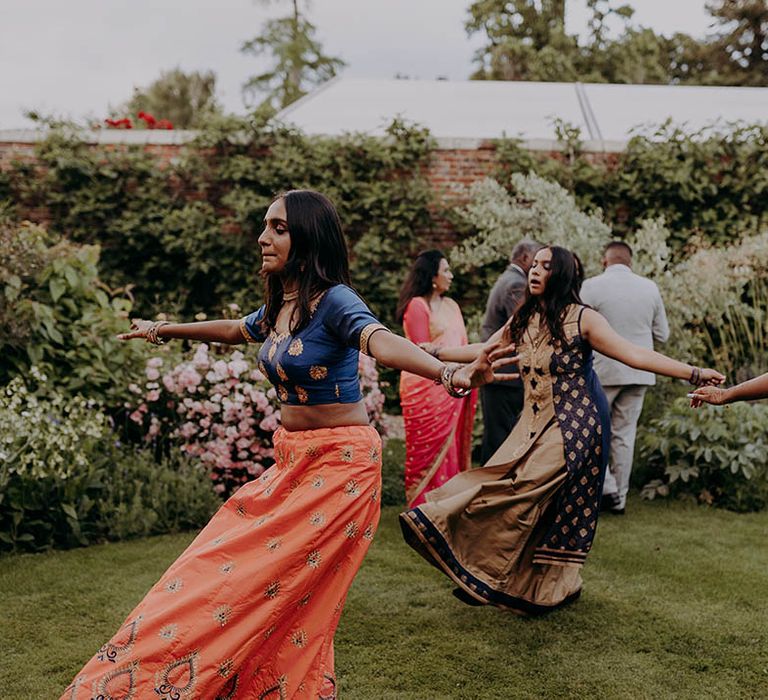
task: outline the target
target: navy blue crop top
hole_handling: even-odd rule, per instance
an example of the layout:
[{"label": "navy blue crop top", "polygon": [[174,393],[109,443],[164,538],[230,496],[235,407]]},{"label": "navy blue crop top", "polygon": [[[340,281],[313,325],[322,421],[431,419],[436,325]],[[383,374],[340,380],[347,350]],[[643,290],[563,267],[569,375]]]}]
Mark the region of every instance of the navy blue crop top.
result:
[{"label": "navy blue crop top", "polygon": [[260,371],[274,384],[281,402],[291,405],[308,405],[358,402],[362,397],[358,375],[359,351],[368,354],[368,341],[373,333],[385,328],[374,316],[356,292],[346,285],[338,285],[328,289],[315,301],[313,313],[309,324],[296,334],[270,332],[266,334],[262,328],[265,306],[240,320],[240,330],[248,343],[263,343],[258,354]]}]

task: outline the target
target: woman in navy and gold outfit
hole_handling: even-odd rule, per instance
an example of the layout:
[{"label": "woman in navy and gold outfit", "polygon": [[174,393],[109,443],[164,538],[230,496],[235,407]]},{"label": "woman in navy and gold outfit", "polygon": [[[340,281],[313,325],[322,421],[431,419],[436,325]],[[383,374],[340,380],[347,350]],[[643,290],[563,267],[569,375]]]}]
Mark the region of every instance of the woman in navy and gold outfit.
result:
[{"label": "woman in navy and gold outfit", "polygon": [[[546,246],[537,253],[529,273],[528,298],[500,334],[516,346],[518,368],[525,388],[525,405],[520,420],[501,447],[482,468],[460,474],[427,496],[427,503],[401,514],[401,524],[407,543],[456,583],[455,595],[469,604],[493,604],[527,616],[544,613],[576,599],[582,590],[581,568],[593,543],[609,446],[610,416],[605,396],[592,368],[592,349],[636,367],[701,383],[721,383],[723,376],[712,370],[702,370],[628,343],[611,330],[604,318],[580,301],[581,270],[576,257],[564,248]],[[439,351],[440,359],[467,361],[476,356],[478,345]]]}]

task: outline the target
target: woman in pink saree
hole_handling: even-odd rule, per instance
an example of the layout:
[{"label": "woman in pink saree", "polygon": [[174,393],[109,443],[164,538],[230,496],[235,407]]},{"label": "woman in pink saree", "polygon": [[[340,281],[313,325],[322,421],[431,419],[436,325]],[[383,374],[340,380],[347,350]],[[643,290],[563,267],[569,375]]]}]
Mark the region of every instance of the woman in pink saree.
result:
[{"label": "woman in pink saree", "polygon": [[[405,427],[406,443],[405,488],[409,508],[424,503],[426,493],[442,485],[455,475],[469,468],[473,423],[477,398],[475,390],[465,398],[453,398],[433,382],[403,371],[400,380],[400,395]],[[448,262],[440,250],[431,250],[422,253],[417,257],[402,287],[397,310],[397,319],[402,322],[406,337],[416,344],[428,344],[428,348],[449,347],[467,344],[467,335],[461,311],[457,303],[444,295],[449,288],[453,278]]]}]

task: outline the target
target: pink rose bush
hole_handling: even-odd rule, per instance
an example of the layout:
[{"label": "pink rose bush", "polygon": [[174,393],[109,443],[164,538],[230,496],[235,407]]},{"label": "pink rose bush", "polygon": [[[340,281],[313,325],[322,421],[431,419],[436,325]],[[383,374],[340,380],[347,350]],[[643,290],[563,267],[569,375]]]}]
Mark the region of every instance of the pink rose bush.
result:
[{"label": "pink rose bush", "polygon": [[[197,346],[192,357],[175,363],[172,359],[154,356],[146,362],[144,382],[129,384],[129,389],[136,397],[135,402],[127,405],[129,421],[141,428],[142,440],[160,445],[174,444],[187,454],[200,460],[205,466],[218,493],[229,494],[242,484],[257,477],[274,462],[272,434],[280,424],[280,404],[273,387],[259,370],[239,351],[234,351],[228,356],[213,356],[206,344]],[[376,428],[383,433],[382,415],[384,396],[379,387],[377,370],[373,358],[360,354],[361,388],[369,417]]]}]

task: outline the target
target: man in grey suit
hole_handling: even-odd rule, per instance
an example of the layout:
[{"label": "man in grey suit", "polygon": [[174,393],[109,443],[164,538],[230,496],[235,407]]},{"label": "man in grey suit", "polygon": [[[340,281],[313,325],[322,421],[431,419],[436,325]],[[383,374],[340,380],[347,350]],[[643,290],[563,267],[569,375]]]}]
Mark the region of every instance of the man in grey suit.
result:
[{"label": "man in grey suit", "polygon": [[[485,316],[481,329],[481,338],[483,342],[504,325],[523,300],[527,287],[527,276],[535,254],[542,246],[531,240],[523,240],[513,248],[508,266],[495,283],[488,297]],[[480,390],[480,395],[484,426],[481,454],[482,463],[486,463],[510,433],[518,419],[523,406],[523,386],[521,380],[517,379],[483,386]],[[517,371],[517,367],[509,367],[506,371],[511,373]]]},{"label": "man in grey suit", "polygon": [[[654,342],[664,342],[668,339],[669,331],[664,305],[657,286],[650,280],[631,271],[632,250],[625,242],[615,241],[605,247],[603,259],[604,273],[584,281],[581,293],[582,300],[603,315],[618,334],[635,344],[652,349]],[[611,454],[603,490],[602,509],[618,514],[624,513],[632,466],[637,425],[647,387],[655,384],[655,374],[633,368],[595,352],[595,369],[607,397],[611,410]]]}]

